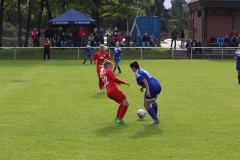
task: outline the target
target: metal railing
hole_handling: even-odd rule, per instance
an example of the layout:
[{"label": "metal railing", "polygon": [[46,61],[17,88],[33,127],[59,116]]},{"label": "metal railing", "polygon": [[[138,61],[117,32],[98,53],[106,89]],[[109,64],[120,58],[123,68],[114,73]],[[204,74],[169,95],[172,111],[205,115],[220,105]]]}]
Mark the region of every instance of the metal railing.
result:
[{"label": "metal railing", "polygon": [[[201,56],[221,56],[221,59],[224,59],[225,54],[227,56],[231,55],[229,53],[225,53],[230,51],[232,52],[237,50],[237,47],[192,47],[189,59],[193,59],[195,55],[199,55],[199,53],[194,54],[194,50],[201,48],[202,50]],[[170,47],[144,47],[138,46],[140,47],[120,47],[123,49],[128,49],[126,48],[133,49],[139,49],[140,55],[140,59],[143,59],[143,52],[149,49],[161,49],[165,48],[166,49],[170,49]],[[42,51],[44,47],[0,47],[0,49],[13,49],[13,59],[16,60],[17,58],[17,50],[20,49],[42,49]],[[80,53],[85,53],[85,48],[86,47],[51,47],[51,49],[77,49],[77,59],[80,60]],[[171,58],[174,59],[176,59],[175,58],[179,52],[184,53],[187,55],[187,50],[185,47],[185,50],[181,49],[182,50],[176,50],[172,49],[171,52]],[[113,49],[116,47],[108,47],[108,52],[110,55],[110,57],[113,53]],[[97,49],[100,47],[91,47]],[[82,50],[83,48],[84,50]],[[232,56],[234,56],[233,54]],[[94,51],[93,52],[94,54]]]}]

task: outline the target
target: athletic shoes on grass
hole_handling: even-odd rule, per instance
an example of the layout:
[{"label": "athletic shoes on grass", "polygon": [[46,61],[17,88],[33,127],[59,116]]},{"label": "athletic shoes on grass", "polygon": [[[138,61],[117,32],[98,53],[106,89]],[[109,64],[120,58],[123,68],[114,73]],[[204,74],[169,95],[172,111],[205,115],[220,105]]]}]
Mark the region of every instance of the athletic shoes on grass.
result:
[{"label": "athletic shoes on grass", "polygon": [[118,123],[116,124],[124,124],[126,123],[122,120],[117,119],[119,120],[115,121]]},{"label": "athletic shoes on grass", "polygon": [[117,121],[118,119],[117,115],[114,119],[114,121]]},{"label": "athletic shoes on grass", "polygon": [[149,123],[153,124],[158,124],[159,122],[159,120],[153,120],[153,121]]}]

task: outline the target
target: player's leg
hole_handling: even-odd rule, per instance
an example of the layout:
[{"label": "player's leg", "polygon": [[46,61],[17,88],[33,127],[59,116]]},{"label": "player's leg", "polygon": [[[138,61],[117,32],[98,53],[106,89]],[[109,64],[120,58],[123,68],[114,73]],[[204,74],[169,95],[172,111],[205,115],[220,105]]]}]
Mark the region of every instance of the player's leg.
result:
[{"label": "player's leg", "polygon": [[90,56],[89,58],[90,60],[91,65],[92,63],[92,56]]},{"label": "player's leg", "polygon": [[104,83],[100,75],[100,70],[101,68],[100,67],[98,68],[97,69],[98,78],[99,90],[100,88],[99,92],[102,92],[103,90]]},{"label": "player's leg", "polygon": [[50,59],[50,50],[48,50],[47,53],[48,59]]},{"label": "player's leg", "polygon": [[87,54],[84,60],[83,64],[85,64],[86,60],[87,62],[88,57]]},{"label": "player's leg", "polygon": [[114,59],[115,63],[113,71],[114,73],[116,69],[118,64],[117,63]]},{"label": "player's leg", "polygon": [[151,103],[152,105],[152,107],[155,112],[156,116],[157,114],[158,108],[158,104],[156,103],[156,99]]},{"label": "player's leg", "polygon": [[117,64],[117,66],[119,73],[121,73],[121,69],[119,65],[119,63],[120,59]]},{"label": "player's leg", "polygon": [[151,106],[152,103],[154,103],[154,100],[148,100],[144,99],[144,106],[151,117],[152,117],[153,121],[152,123],[158,123],[159,121],[159,120],[154,110]]},{"label": "player's leg", "polygon": [[240,69],[237,70],[238,76],[238,84],[240,84]]}]

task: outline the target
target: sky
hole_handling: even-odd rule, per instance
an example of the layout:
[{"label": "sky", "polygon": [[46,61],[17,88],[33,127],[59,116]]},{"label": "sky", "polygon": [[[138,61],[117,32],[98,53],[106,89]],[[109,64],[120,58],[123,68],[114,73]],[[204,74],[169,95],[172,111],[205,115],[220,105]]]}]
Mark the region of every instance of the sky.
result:
[{"label": "sky", "polygon": [[169,9],[170,7],[171,9],[171,5],[172,6],[170,1],[172,0],[165,0],[164,4],[165,8]]}]

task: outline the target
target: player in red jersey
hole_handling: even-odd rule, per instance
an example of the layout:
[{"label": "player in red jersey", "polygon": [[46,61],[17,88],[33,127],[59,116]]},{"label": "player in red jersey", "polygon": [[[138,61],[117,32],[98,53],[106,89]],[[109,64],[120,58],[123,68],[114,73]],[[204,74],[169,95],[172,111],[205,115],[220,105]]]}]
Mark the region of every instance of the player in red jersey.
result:
[{"label": "player in red jersey", "polygon": [[97,65],[96,67],[99,80],[99,83],[98,81],[100,90],[99,92],[102,92],[103,88],[103,84],[104,85],[102,80],[100,76],[100,71],[103,65],[105,59],[110,60],[111,60],[110,56],[109,56],[108,52],[105,51],[105,47],[102,43],[100,46],[100,51],[96,52],[94,55],[93,60],[94,64],[98,64]]},{"label": "player in red jersey", "polygon": [[112,70],[113,66],[111,61],[107,60],[106,59],[101,70],[101,76],[103,83],[104,81],[104,86],[106,89],[106,93],[109,98],[120,104],[117,112],[117,116],[115,118],[117,124],[124,124],[123,118],[128,108],[129,104],[124,93],[118,89],[116,85],[118,84],[119,85],[124,84],[129,86],[130,84],[127,82],[122,81],[116,78]]}]

